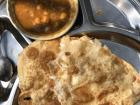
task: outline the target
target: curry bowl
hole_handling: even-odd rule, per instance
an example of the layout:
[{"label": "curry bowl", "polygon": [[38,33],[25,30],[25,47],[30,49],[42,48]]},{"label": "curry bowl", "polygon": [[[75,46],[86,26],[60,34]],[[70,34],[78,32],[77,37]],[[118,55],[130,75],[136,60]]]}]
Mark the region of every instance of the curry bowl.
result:
[{"label": "curry bowl", "polygon": [[7,0],[5,4],[6,6],[5,10],[2,10],[6,12],[3,17],[5,17],[9,19],[13,25],[21,34],[26,36],[32,39],[39,40],[48,40],[56,38],[61,36],[68,32],[74,24],[76,20],[78,13],[79,9],[78,0],[67,0],[69,1],[61,0],[53,0],[55,1],[49,0],[45,1],[37,0],[27,1],[29,0]]}]

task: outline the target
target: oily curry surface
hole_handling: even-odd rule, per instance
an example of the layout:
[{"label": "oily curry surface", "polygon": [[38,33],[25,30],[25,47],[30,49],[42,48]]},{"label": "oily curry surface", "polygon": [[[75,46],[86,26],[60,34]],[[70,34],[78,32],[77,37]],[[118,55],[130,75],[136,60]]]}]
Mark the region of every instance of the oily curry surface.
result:
[{"label": "oily curry surface", "polygon": [[19,88],[21,89],[21,93],[19,96],[19,105],[133,105],[140,100],[140,76],[132,66],[113,54],[111,52],[107,47],[102,45],[98,39],[92,40],[85,36],[79,38],[75,38],[66,36],[59,40],[47,41],[36,41],[23,50],[19,57],[18,64]]},{"label": "oily curry surface", "polygon": [[14,8],[15,16],[18,21],[18,22],[22,28],[30,33],[35,34],[41,34],[39,35],[46,34],[51,34],[55,32],[60,30],[61,29],[66,25],[70,18],[71,12],[72,12],[71,5],[69,0],[14,0]]}]

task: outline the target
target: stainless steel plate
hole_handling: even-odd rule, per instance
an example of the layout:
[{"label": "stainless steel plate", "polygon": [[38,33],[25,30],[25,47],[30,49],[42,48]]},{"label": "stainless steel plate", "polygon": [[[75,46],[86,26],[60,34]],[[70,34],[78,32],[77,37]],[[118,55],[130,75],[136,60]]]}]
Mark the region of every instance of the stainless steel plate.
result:
[{"label": "stainless steel plate", "polygon": [[[140,41],[140,32],[139,28],[136,27],[138,26],[133,27],[135,26],[131,24],[134,23],[135,25],[137,24],[135,23],[139,24],[140,21],[139,22],[138,20],[140,20],[140,14],[139,13],[140,9],[137,8],[136,7],[137,17],[137,22],[135,20],[135,19],[136,17],[131,14],[132,12],[133,14],[133,8],[130,8],[133,7],[135,8],[135,6],[129,2],[133,0],[124,0],[128,2],[127,3],[132,5],[129,9],[131,10],[131,13],[129,13],[129,11],[127,11],[128,15],[124,14],[126,7],[123,12],[122,9],[118,8],[118,6],[116,6],[112,5],[109,1],[111,0],[79,0],[81,9],[81,13],[83,18],[81,22],[82,24],[77,28],[70,31],[70,34],[81,33],[79,32],[100,31],[107,31],[112,32],[119,33],[123,36],[131,37],[132,38],[136,40]],[[116,1],[120,2],[122,0],[113,0],[111,1]],[[133,16],[132,19],[129,18],[132,16]],[[133,20],[133,18],[134,16],[135,18]],[[140,8],[140,5],[139,7]]]},{"label": "stainless steel plate", "polygon": [[93,22],[94,22],[101,25],[107,25],[111,27],[111,26],[114,27],[119,27],[124,28],[130,30],[135,30],[137,26],[138,27],[139,27],[140,21],[140,13],[139,9],[140,4],[139,4],[140,2],[136,0],[90,0],[92,9],[93,17],[94,18]]},{"label": "stainless steel plate", "polygon": [[[83,32],[88,34],[88,36],[101,39],[102,43],[108,46],[112,52],[121,58],[125,60],[134,66],[139,73],[140,71],[140,41],[139,32],[138,32],[131,27],[130,23],[121,13],[119,9],[113,7],[111,4],[107,3],[107,0],[79,0],[80,7],[78,17],[74,26],[69,33],[72,36],[78,36],[81,34],[76,34]],[[30,39],[27,39],[22,33],[22,35],[16,30],[13,27],[9,22],[10,21],[6,21],[4,24],[5,26],[9,31],[5,31],[5,37],[3,40],[3,50],[4,48],[6,54],[14,63],[16,66],[17,58],[18,54],[22,51],[22,46],[20,45],[24,45],[23,47],[27,46],[27,44],[26,43],[30,43]],[[0,103],[0,105],[13,105],[17,105],[18,90],[18,88],[17,90],[19,79],[18,81],[18,77],[14,83],[10,96],[6,102]],[[6,17],[4,14],[6,12],[4,8],[5,4],[4,1],[3,3],[0,7],[0,16],[4,21]],[[26,42],[22,40],[26,40],[28,42],[24,43],[24,42]],[[14,101],[13,103],[13,99],[14,97]],[[136,104],[140,105],[140,103]],[[15,95],[16,90],[17,92]]]}]

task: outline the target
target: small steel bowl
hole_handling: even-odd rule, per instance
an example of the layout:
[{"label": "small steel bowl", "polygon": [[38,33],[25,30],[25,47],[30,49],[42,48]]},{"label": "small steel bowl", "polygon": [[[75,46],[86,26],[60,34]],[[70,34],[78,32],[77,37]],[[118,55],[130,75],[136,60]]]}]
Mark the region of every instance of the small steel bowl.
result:
[{"label": "small steel bowl", "polygon": [[20,24],[16,18],[16,17],[13,6],[14,5],[14,1],[16,0],[7,0],[6,2],[6,6],[5,10],[6,9],[5,11],[8,13],[6,13],[6,17],[8,17],[8,18],[16,29],[22,34],[32,39],[39,40],[49,40],[60,37],[61,36],[68,32],[71,28],[75,22],[78,14],[79,9],[78,0],[69,0],[71,7],[71,14],[69,20],[64,27],[61,27],[63,28],[59,30],[50,34],[33,34],[27,31],[23,28],[22,28]]}]

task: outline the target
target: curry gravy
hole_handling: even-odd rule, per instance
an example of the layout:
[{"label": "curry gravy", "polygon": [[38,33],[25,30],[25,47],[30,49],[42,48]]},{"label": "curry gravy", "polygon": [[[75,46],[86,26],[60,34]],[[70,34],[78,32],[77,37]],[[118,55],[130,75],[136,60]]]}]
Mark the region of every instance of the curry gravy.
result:
[{"label": "curry gravy", "polygon": [[61,29],[66,25],[69,20],[71,12],[71,6],[69,0],[15,0],[14,4],[14,8],[15,16],[17,20],[19,25],[26,31],[30,33],[39,35],[46,34],[50,34],[60,30]]}]

